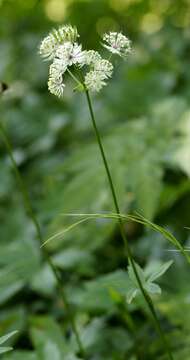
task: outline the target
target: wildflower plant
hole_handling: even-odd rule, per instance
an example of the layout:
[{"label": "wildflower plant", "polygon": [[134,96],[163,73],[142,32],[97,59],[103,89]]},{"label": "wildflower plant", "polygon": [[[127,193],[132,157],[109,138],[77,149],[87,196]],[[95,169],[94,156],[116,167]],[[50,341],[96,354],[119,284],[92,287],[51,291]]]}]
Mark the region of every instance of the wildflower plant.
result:
[{"label": "wildflower plant", "polygon": [[[146,302],[152,315],[155,326],[160,336],[169,360],[173,359],[171,352],[161,327],[151,298],[141,278],[138,265],[135,262],[125,232],[122,219],[120,216],[120,210],[111,174],[104,150],[101,138],[96,122],[89,91],[98,92],[106,85],[109,78],[111,78],[113,71],[113,66],[110,60],[113,55],[117,55],[125,59],[131,53],[131,42],[123,33],[111,32],[103,35],[103,40],[102,44],[111,54],[110,59],[103,59],[98,51],[90,50],[83,50],[81,45],[77,41],[79,36],[77,30],[70,25],[66,25],[57,30],[53,30],[42,42],[40,48],[40,55],[47,60],[53,60],[50,66],[49,73],[48,88],[51,93],[59,97],[63,97],[65,85],[63,79],[65,72],[68,72],[72,78],[76,81],[77,85],[76,89],[81,90],[85,92],[91,118],[97,141],[105,168],[115,208],[118,215],[118,222],[121,234],[130,266],[130,273],[135,275],[136,283]],[[77,76],[71,71],[70,67],[77,71]],[[130,319],[131,323],[134,320]]]},{"label": "wildflower plant", "polygon": [[[142,279],[142,271],[139,271],[139,267],[134,260],[125,231],[119,205],[117,198],[115,189],[101,138],[94,114],[90,92],[99,92],[107,83],[113,72],[113,65],[110,60],[114,54],[124,59],[127,58],[131,51],[131,42],[124,34],[115,32],[110,32],[103,35],[102,45],[111,53],[109,59],[103,59],[99,52],[92,50],[83,50],[82,45],[77,42],[79,37],[77,29],[71,25],[61,26],[58,30],[53,30],[42,42],[40,46],[40,54],[44,59],[52,61],[49,71],[48,89],[53,94],[61,98],[64,94],[65,83],[63,79],[66,72],[70,75],[77,84],[76,89],[85,93],[92,123],[96,138],[102,158],[105,169],[115,208],[118,219],[118,223],[124,244],[130,271],[130,276],[135,279],[135,283],[142,295],[152,315],[152,319],[160,337],[168,359],[172,360],[173,356],[162,329],[151,297]],[[131,313],[127,314],[134,329],[134,324],[130,314]]]}]

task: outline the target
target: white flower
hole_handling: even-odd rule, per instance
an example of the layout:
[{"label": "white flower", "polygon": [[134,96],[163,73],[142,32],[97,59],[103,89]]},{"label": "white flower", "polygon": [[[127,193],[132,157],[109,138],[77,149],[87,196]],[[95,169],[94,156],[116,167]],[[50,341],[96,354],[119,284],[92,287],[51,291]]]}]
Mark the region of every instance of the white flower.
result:
[{"label": "white flower", "polygon": [[98,52],[93,50],[91,50],[83,52],[85,53],[85,64],[87,65],[91,65],[95,63],[100,60],[101,60],[101,56]]},{"label": "white flower", "polygon": [[51,93],[59,97],[62,97],[63,95],[64,90],[65,86],[65,84],[63,82],[62,76],[56,77],[55,76],[53,77],[50,75],[48,82],[48,88]]},{"label": "white flower", "polygon": [[52,34],[51,34],[44,38],[44,39],[41,43],[39,50],[40,55],[48,60],[50,60],[54,58],[57,48],[57,41]]},{"label": "white flower", "polygon": [[89,61],[91,66],[91,70],[86,74],[85,79],[85,84],[88,90],[95,91],[97,92],[101,90],[103,86],[107,85],[106,84],[105,80],[112,76],[113,66],[108,60],[102,59],[100,55],[96,52],[92,50],[89,55]]},{"label": "white flower", "polygon": [[56,57],[56,59],[60,60],[66,66],[70,66],[74,64],[79,64],[77,65],[83,66],[84,64],[85,56],[85,52],[82,51],[82,46],[77,44],[77,43],[66,42],[58,47],[55,55]]},{"label": "white flower", "polygon": [[52,78],[57,78],[63,75],[64,72],[66,71],[67,67],[65,64],[57,59],[54,59],[53,63],[50,66],[49,73]]},{"label": "white flower", "polygon": [[[79,35],[76,28],[69,25],[52,30],[50,34],[42,41],[40,48],[40,55],[44,58],[52,61],[49,72],[48,88],[51,93],[59,97],[63,96],[65,85],[63,82],[63,75],[67,69],[73,79],[77,82],[77,89],[79,89],[81,83],[81,89],[87,89],[93,91],[100,91],[106,84],[106,80],[111,77],[113,70],[113,66],[110,61],[103,59],[97,51],[93,50],[83,51],[81,45],[76,42]],[[111,51],[125,57],[130,50],[130,41],[125,36],[119,33],[112,32],[104,35],[105,47]],[[85,65],[88,67],[88,71],[84,77],[84,83],[82,79],[82,76],[78,78],[69,71],[68,67],[72,66],[73,65],[79,68],[79,69]]]},{"label": "white flower", "polygon": [[43,40],[40,45],[39,52],[42,57],[47,59],[48,60],[54,59],[56,52],[56,51],[59,46],[59,45],[63,44],[68,41],[74,43],[79,36],[76,28],[71,26],[72,25],[67,25],[61,27],[57,29],[53,29],[51,33],[46,37]]},{"label": "white flower", "polygon": [[102,44],[104,45],[103,46],[111,52],[125,58],[131,51],[131,42],[126,36],[121,33],[113,32],[109,32],[111,33],[104,34],[103,39],[106,42]]},{"label": "white flower", "polygon": [[82,51],[82,47],[76,43],[66,42],[62,45],[58,46],[54,57],[53,62],[50,66],[49,73],[48,88],[51,93],[59,97],[62,97],[63,95],[65,85],[63,82],[63,77],[62,77],[68,66],[70,66],[74,64],[76,64],[80,66],[84,63],[84,52]]},{"label": "white flower", "polygon": [[56,58],[53,63],[50,65],[49,72],[48,88],[51,93],[59,97],[62,97],[65,85],[63,82],[63,74],[66,70],[66,67],[60,66],[60,64],[56,62]]},{"label": "white flower", "polygon": [[104,77],[102,77],[102,74],[97,72],[98,71],[89,71],[85,76],[85,84],[88,90],[90,90],[94,92],[97,92],[101,90],[103,86],[107,85],[106,84],[104,80]]},{"label": "white flower", "polygon": [[113,71],[113,67],[112,63],[107,60],[103,59],[99,60],[94,63],[94,71],[95,71],[101,74],[101,77],[105,79],[111,77]]},{"label": "white flower", "polygon": [[101,58],[99,54],[98,53],[99,57],[97,59],[96,57],[94,63],[92,63],[92,68],[94,69],[90,71],[86,74],[85,79],[85,84],[88,90],[95,91],[97,92],[101,90],[104,85],[105,87],[106,83],[107,82],[103,81],[111,77],[113,69],[113,65],[107,60]]}]

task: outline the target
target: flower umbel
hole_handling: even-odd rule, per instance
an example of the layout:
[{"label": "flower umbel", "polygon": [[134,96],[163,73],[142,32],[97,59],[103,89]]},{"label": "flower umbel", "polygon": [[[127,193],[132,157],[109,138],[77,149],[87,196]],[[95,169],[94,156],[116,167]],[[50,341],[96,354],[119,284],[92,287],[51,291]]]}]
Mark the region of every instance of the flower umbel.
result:
[{"label": "flower umbel", "polygon": [[90,70],[85,76],[85,85],[87,89],[95,92],[99,92],[106,84],[105,80],[111,77],[113,70],[113,66],[111,62],[107,60],[101,58],[100,54],[92,50],[87,52],[87,56],[86,56],[88,63],[90,66]]},{"label": "flower umbel", "polygon": [[97,61],[101,60],[101,56],[98,52],[93,50],[88,50],[90,51],[85,51],[85,64],[88,65],[94,65]]},{"label": "flower umbel", "polygon": [[[50,67],[49,73],[48,88],[51,93],[59,97],[63,96],[65,85],[63,82],[63,74],[67,71],[77,84],[74,90],[82,91],[86,89],[95,92],[99,92],[103,86],[107,85],[107,80],[112,76],[113,66],[111,62],[102,58],[98,51],[92,50],[82,50],[82,46],[76,42],[78,37],[79,37],[77,29],[69,25],[65,25],[51,31],[47,37],[45,37],[40,46],[40,55],[47,60],[52,60]],[[103,46],[113,53],[121,56],[125,58],[131,50],[130,41],[126,36],[121,33],[111,32],[103,36],[104,43]],[[78,79],[69,68],[72,66],[80,72]],[[82,74],[82,67],[84,67],[87,72]]]},{"label": "flower umbel", "polygon": [[111,62],[107,60],[103,59],[100,60],[95,62],[94,65],[94,70],[98,73],[100,73],[103,78],[104,76],[104,79],[106,79],[112,76],[113,68],[113,66]]},{"label": "flower umbel", "polygon": [[124,58],[128,57],[127,56],[131,51],[131,42],[126,36],[121,33],[115,32],[112,32],[104,34],[103,39],[104,42],[106,42],[102,44],[105,48],[111,52],[111,53],[116,54]]},{"label": "flower umbel", "polygon": [[92,65],[92,70],[87,73],[85,77],[85,84],[88,90],[95,92],[99,92],[102,88],[102,87],[106,85],[106,82],[103,80],[109,79],[107,78],[111,77],[113,69],[113,65],[107,60],[103,59],[100,57],[99,59],[95,61]]},{"label": "flower umbel", "polygon": [[76,27],[72,27],[71,25],[66,25],[64,26],[57,28],[59,29],[54,29],[50,32],[48,36],[44,38],[40,45],[39,52],[42,57],[48,60],[54,59],[58,46],[64,43],[70,41],[68,42],[74,43],[79,36]]},{"label": "flower umbel", "polygon": [[99,92],[102,88],[102,87],[106,85],[106,82],[104,81],[105,77],[103,77],[101,73],[99,73],[96,71],[91,71],[87,73],[85,77],[85,84],[87,89],[94,92]]},{"label": "flower umbel", "polygon": [[59,60],[63,65],[64,63],[66,67],[78,64],[78,65],[83,66],[85,62],[85,54],[82,50],[82,46],[77,44],[77,43],[66,42],[65,44],[59,46],[56,51],[55,56],[55,58]]}]

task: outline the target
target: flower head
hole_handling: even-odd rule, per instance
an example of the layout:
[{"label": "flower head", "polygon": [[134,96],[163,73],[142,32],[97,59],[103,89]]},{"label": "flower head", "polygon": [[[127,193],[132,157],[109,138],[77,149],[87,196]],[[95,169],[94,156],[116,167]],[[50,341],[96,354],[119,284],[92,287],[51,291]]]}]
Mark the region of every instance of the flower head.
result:
[{"label": "flower head", "polygon": [[103,59],[101,59],[97,61],[94,64],[94,69],[96,72],[101,74],[101,77],[105,79],[111,77],[113,70],[113,66],[111,62],[107,60]]},{"label": "flower head", "polygon": [[88,90],[95,92],[99,92],[102,88],[102,87],[106,85],[106,82],[104,80],[105,78],[101,75],[103,74],[96,72],[98,71],[91,71],[87,73],[85,77],[85,84]]},{"label": "flower head", "polygon": [[63,95],[65,84],[63,82],[62,76],[57,77],[53,76],[54,77],[50,76],[48,82],[48,88],[50,92],[51,93],[59,97],[62,97]]},{"label": "flower head", "polygon": [[66,70],[67,67],[63,64],[57,63],[57,60],[53,60],[55,61],[50,65],[49,72],[49,76],[52,78],[57,78],[61,77]]},{"label": "flower head", "polygon": [[42,57],[48,60],[50,60],[54,58],[57,47],[57,41],[52,34],[49,34],[48,36],[44,38],[40,45],[39,52]]},{"label": "flower head", "polygon": [[59,46],[60,45],[65,43],[66,42],[70,42],[74,43],[79,36],[76,28],[71,26],[72,25],[68,25],[60,27],[58,29],[54,29],[50,32],[48,36],[44,38],[40,45],[39,52],[42,57],[48,60],[54,59],[56,52],[56,51]]},{"label": "flower head", "polygon": [[103,42],[103,46],[111,52],[111,53],[116,54],[120,56],[125,58],[131,51],[131,42],[126,36],[121,33],[116,32],[112,32],[104,34],[103,38],[104,44]]},{"label": "flower head", "polygon": [[85,55],[83,51],[82,50],[82,46],[77,44],[77,43],[66,42],[58,47],[55,54],[55,58],[58,60],[67,67],[73,65],[73,64],[84,65],[85,59]]},{"label": "flower head", "polygon": [[101,60],[101,56],[97,51],[91,50],[87,50],[89,51],[85,51],[85,64],[88,65],[92,65],[98,61]]},{"label": "flower head", "polygon": [[99,57],[95,56],[94,58],[94,62],[91,62],[91,68],[92,70],[87,73],[85,77],[85,84],[88,90],[90,90],[94,92],[99,92],[106,84],[105,80],[111,77],[113,69],[113,65],[107,60],[101,58],[101,57],[97,52],[98,56]]}]

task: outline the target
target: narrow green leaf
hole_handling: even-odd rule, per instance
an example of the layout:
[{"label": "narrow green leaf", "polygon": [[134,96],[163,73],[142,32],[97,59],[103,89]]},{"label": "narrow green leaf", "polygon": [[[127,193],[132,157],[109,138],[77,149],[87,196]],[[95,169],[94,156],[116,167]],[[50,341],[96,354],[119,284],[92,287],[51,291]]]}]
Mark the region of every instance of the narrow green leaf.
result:
[{"label": "narrow green leaf", "polygon": [[12,350],[14,349],[11,347],[1,347],[0,350],[0,354],[11,351]]},{"label": "narrow green leaf", "polygon": [[11,337],[17,333],[19,331],[15,330],[17,331],[13,331],[1,337],[0,338],[0,345],[1,345],[5,342]]}]

